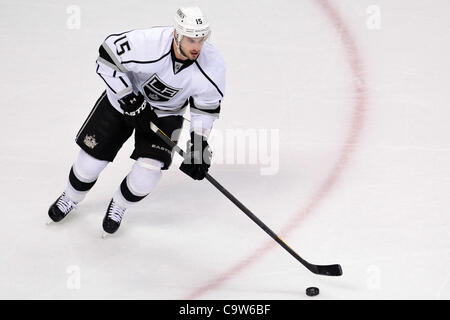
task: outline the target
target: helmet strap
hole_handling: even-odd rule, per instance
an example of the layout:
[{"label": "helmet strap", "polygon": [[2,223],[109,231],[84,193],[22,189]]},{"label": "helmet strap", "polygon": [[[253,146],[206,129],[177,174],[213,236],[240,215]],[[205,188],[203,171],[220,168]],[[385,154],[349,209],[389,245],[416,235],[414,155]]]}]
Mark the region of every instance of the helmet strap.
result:
[{"label": "helmet strap", "polygon": [[188,59],[190,58],[187,56],[186,55],[181,48],[181,41],[183,37],[183,35],[182,35],[177,32],[176,35],[175,39],[177,51],[177,53]]}]

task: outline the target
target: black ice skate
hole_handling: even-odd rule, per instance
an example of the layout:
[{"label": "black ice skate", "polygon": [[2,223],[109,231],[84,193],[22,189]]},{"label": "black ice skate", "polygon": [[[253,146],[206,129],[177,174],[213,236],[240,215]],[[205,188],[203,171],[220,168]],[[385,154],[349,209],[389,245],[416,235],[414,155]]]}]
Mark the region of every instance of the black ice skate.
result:
[{"label": "black ice skate", "polygon": [[109,205],[105,216],[103,220],[103,227],[104,231],[110,234],[111,234],[117,231],[119,227],[126,209],[127,208],[124,208],[119,205],[112,199]]},{"label": "black ice skate", "polygon": [[75,202],[67,196],[65,192],[63,192],[63,194],[51,205],[49,209],[48,214],[52,221],[57,222],[61,221],[65,216],[77,206],[77,202]]}]

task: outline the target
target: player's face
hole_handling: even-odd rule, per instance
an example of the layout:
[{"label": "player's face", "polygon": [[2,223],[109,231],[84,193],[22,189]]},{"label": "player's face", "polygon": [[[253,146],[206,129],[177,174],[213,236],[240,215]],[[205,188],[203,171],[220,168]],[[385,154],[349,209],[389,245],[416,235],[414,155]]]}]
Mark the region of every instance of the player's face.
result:
[{"label": "player's face", "polygon": [[194,38],[186,37],[186,36],[182,38],[181,44],[180,46],[183,52],[190,60],[194,60],[197,59],[203,46],[205,42],[207,37],[198,38]]}]

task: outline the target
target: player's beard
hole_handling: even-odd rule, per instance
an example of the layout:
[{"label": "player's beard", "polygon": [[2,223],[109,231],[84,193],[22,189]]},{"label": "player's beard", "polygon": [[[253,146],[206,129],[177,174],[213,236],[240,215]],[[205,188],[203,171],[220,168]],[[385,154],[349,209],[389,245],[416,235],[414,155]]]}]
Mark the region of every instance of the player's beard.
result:
[{"label": "player's beard", "polygon": [[181,46],[180,45],[180,50],[181,54],[189,60],[194,61],[198,58],[200,52],[199,51],[197,55],[196,58],[192,59],[189,57],[190,56],[186,54]]}]

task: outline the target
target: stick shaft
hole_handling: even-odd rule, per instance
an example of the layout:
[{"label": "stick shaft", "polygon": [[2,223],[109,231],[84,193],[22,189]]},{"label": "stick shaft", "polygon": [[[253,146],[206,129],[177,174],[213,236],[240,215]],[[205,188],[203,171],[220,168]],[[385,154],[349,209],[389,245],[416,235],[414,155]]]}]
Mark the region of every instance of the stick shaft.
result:
[{"label": "stick shaft", "polygon": [[[310,271],[317,274],[330,275],[341,275],[342,271],[340,265],[324,266],[319,266],[311,264],[302,258],[291,248],[274,232],[235,197],[215,179],[209,174],[207,172],[205,178],[214,186],[226,197],[232,202],[245,214],[262,229],[274,240]],[[150,126],[153,132],[154,132],[166,143],[173,148],[173,150],[183,157],[184,157],[185,153],[180,147],[155,125],[151,122]]]},{"label": "stick shaft", "polygon": [[212,176],[207,173],[205,178],[212,184],[224,195],[240,209],[244,213],[261,228],[274,240],[279,244],[301,263],[304,264],[307,262],[303,259],[291,248],[273,231],[264,223],[256,216],[244,205],[225,188],[216,180]]}]

